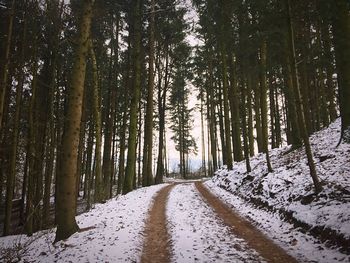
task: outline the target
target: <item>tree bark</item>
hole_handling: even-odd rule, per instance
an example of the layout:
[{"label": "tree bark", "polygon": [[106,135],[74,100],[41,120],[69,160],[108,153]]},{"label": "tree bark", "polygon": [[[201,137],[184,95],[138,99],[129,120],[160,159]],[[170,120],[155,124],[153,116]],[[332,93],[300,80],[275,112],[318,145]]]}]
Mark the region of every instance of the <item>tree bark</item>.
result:
[{"label": "tree bark", "polygon": [[159,135],[158,150],[157,167],[156,174],[155,183],[158,184],[163,182],[164,168],[163,151],[164,153],[164,136],[165,126],[166,96],[168,88],[169,82],[169,71],[170,73],[169,64],[169,48],[170,47],[166,46],[165,55],[165,66],[164,83],[164,87],[162,91],[160,78],[159,77],[158,94],[158,103],[159,125]]},{"label": "tree bark", "polygon": [[76,182],[77,154],[79,145],[79,137],[82,108],[82,104],[84,89],[84,85],[86,69],[86,57],[88,52],[89,46],[88,42],[89,38],[93,9],[94,0],[83,0],[82,15],[79,22],[79,33],[77,49],[76,50],[72,72],[72,80],[69,92],[68,99],[64,131],[62,139],[62,145],[60,161],[60,169],[57,175],[57,201],[56,205],[57,213],[57,228],[55,242],[66,239],[79,230],[78,226],[75,219],[76,209]]},{"label": "tree bark", "polygon": [[120,16],[118,12],[115,24],[116,29],[116,33],[114,37],[114,21],[112,21],[111,26],[111,50],[109,70],[109,75],[108,86],[110,92],[107,94],[111,96],[107,98],[107,109],[104,142],[103,163],[102,167],[103,175],[104,198],[106,199],[111,198],[110,189],[112,187],[110,178],[113,164],[112,160],[113,158],[111,154],[112,150],[113,129],[115,122],[115,114],[117,91],[117,84],[118,76],[115,77],[116,82],[112,84],[113,74],[119,74],[115,73],[116,69],[116,65],[118,65],[119,34],[119,16]]},{"label": "tree bark", "polygon": [[[227,165],[228,170],[232,170],[233,163],[232,158],[231,137],[230,126],[231,128],[230,122],[229,109],[228,88],[228,78],[227,61],[225,44],[223,42],[221,45],[221,53],[222,73],[223,83],[222,81],[223,99],[224,127],[225,145],[223,145],[223,149],[221,150],[225,151],[226,160],[223,164]],[[221,33],[224,34],[224,32]]]},{"label": "tree bark", "polygon": [[252,96],[252,78],[250,74],[248,74],[247,79],[247,85],[246,83],[247,89],[246,93],[247,98],[248,112],[248,116],[246,117],[247,127],[248,144],[249,150],[249,156],[252,157],[255,155],[254,132],[253,134],[253,115]]},{"label": "tree bark", "polygon": [[5,55],[5,63],[3,66],[2,73],[0,77],[0,131],[2,130],[2,126],[4,109],[5,94],[7,89],[8,75],[8,70],[10,62],[10,52],[12,39],[13,27],[13,23],[15,11],[15,0],[12,0],[10,13],[8,25],[6,42]]},{"label": "tree bark", "polygon": [[126,149],[125,142],[125,136],[127,125],[127,113],[126,110],[123,114],[121,130],[120,135],[120,151],[119,160],[118,179],[117,194],[121,194],[123,189],[125,174],[125,147]]},{"label": "tree bark", "polygon": [[306,126],[305,122],[303,106],[300,90],[298,76],[298,72],[296,58],[295,50],[294,37],[293,26],[291,18],[291,9],[290,0],[285,0],[287,11],[288,39],[289,46],[291,59],[291,67],[293,79],[294,86],[297,111],[299,126],[300,130],[303,140],[307,157],[310,174],[312,178],[314,185],[316,193],[319,193],[322,189],[321,185],[318,178],[310,144]]},{"label": "tree bark", "polygon": [[207,177],[207,171],[206,158],[205,139],[204,120],[204,98],[203,91],[201,88],[200,102],[200,106],[201,124],[201,141],[202,159],[201,172],[205,171],[204,172],[204,177]]},{"label": "tree bark", "polygon": [[268,149],[268,125],[267,110],[268,112],[267,105],[267,89],[266,70],[267,48],[267,44],[265,40],[263,40],[260,50],[261,65],[260,78],[260,90],[261,88],[260,97],[261,112],[262,134],[262,140],[263,152],[265,153],[266,157],[268,172],[273,172],[272,168]]},{"label": "tree bark", "polygon": [[96,163],[95,172],[95,188],[94,201],[98,203],[104,201],[104,195],[102,179],[101,149],[102,145],[102,122],[101,115],[100,98],[100,94],[98,84],[98,73],[97,62],[93,46],[92,40],[90,38],[89,43],[89,49],[90,57],[92,61],[92,74],[93,72],[92,96],[93,112],[95,128],[95,136],[96,140],[95,151],[95,165]]},{"label": "tree bark", "polygon": [[36,132],[34,122],[34,107],[36,99],[37,90],[38,82],[38,62],[37,53],[38,45],[37,40],[38,42],[37,36],[34,42],[34,53],[33,57],[34,59],[33,66],[32,70],[33,78],[31,85],[32,86],[31,91],[32,95],[30,99],[29,107],[28,124],[28,186],[26,200],[26,223],[25,227],[28,235],[32,235],[33,231],[33,216],[35,208],[34,207],[35,182],[34,171],[35,146]]},{"label": "tree bark", "polygon": [[143,162],[143,172],[142,170],[143,178],[143,186],[148,186],[153,183],[152,166],[153,139],[153,101],[154,79],[154,58],[155,26],[155,0],[151,0],[151,10],[149,26],[149,67],[148,78],[147,99],[147,103],[145,125],[144,141]]},{"label": "tree bark", "polygon": [[261,94],[261,90],[258,82],[256,77],[252,75],[252,82],[254,93],[254,109],[255,115],[254,113],[255,121],[256,137],[258,148],[258,152],[260,153],[264,151],[263,148],[263,137],[262,132],[261,113],[261,98],[260,100]]},{"label": "tree bark", "polygon": [[93,178],[92,177],[92,155],[93,151],[94,131],[94,126],[92,122],[91,120],[89,128],[87,141],[86,158],[85,174],[84,189],[84,194],[83,198],[86,198],[87,202],[87,210],[89,210],[91,205],[91,187]]},{"label": "tree bark", "polygon": [[130,117],[129,130],[128,145],[127,162],[125,172],[125,177],[123,189],[123,195],[133,190],[133,184],[134,178],[136,174],[136,159],[137,133],[137,114],[140,97],[141,89],[141,26],[141,0],[133,0],[133,9],[132,13],[133,23],[133,33],[132,31],[133,39],[133,76],[132,95],[130,107]]},{"label": "tree bark", "polygon": [[242,118],[242,125],[243,137],[244,155],[246,166],[246,168],[247,172],[251,172],[251,168],[250,163],[249,154],[248,137],[246,115],[246,110],[245,110],[247,106],[250,107],[250,105],[247,105],[246,102],[246,90],[243,85],[242,87],[241,94],[242,98],[241,101],[240,110]]},{"label": "tree bark", "polygon": [[350,5],[347,0],[338,0],[333,4],[334,10],[332,18],[335,48],[336,62],[338,76],[339,90],[340,114],[342,122],[341,130],[344,141],[350,143],[350,108],[348,104],[350,100],[350,12],[349,14]]},{"label": "tree bark", "polygon": [[[221,149],[223,165],[227,163],[227,159],[226,155],[227,153],[225,149],[226,141],[225,137],[224,118],[223,102],[222,95],[222,89],[221,85],[216,86],[219,90],[217,96],[217,103],[214,107],[214,116],[218,116],[219,120],[218,122],[219,124],[220,137],[221,145]],[[220,160],[219,163],[220,165]]]},{"label": "tree bark", "polygon": [[[24,72],[20,72],[18,83],[16,87],[16,104],[14,116],[14,125],[12,135],[12,141],[10,157],[10,168],[7,174],[6,195],[5,208],[4,229],[3,234],[6,235],[10,234],[11,228],[12,203],[16,173],[16,164],[18,147],[19,131],[20,119],[22,95],[23,91],[24,79]],[[24,54],[25,50],[24,43],[26,42],[27,26],[27,20],[24,16],[24,22],[22,40],[21,55],[19,68],[22,68],[24,64]],[[6,65],[5,66],[5,70],[7,70]],[[0,194],[2,194],[1,189],[0,190]],[[15,1],[12,2],[13,6]],[[13,20],[13,17],[9,19]],[[14,8],[14,6],[11,7]],[[13,16],[13,14],[10,15]],[[12,21],[9,22],[12,23]],[[0,128],[1,130],[1,124]],[[0,122],[1,123],[1,118]]]},{"label": "tree bark", "polygon": [[334,56],[332,52],[331,42],[328,22],[326,19],[322,19],[321,26],[321,34],[324,57],[327,64],[325,65],[326,75],[327,80],[326,81],[326,93],[328,105],[328,109],[330,120],[331,122],[335,120],[337,117],[336,105],[335,100],[335,87],[333,79],[333,73],[335,72],[334,65]]},{"label": "tree bark", "polygon": [[239,99],[237,83],[236,84],[235,64],[233,54],[231,54],[230,59],[230,73],[231,71],[230,77],[231,81],[230,82],[229,97],[231,114],[232,122],[231,120],[232,126],[233,147],[234,159],[235,161],[239,161],[243,160],[242,150],[241,133],[241,129],[239,109]]}]

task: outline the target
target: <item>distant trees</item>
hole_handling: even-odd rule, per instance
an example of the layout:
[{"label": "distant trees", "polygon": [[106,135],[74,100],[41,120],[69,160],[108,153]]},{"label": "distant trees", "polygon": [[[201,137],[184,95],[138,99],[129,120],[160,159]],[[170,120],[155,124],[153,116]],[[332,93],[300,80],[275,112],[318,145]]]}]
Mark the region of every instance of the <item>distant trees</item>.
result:
[{"label": "distant trees", "polygon": [[[346,44],[348,23],[349,13],[349,4],[342,1],[333,6],[329,1],[247,1],[232,1],[194,0],[193,2],[199,14],[199,24],[198,33],[204,44],[198,47],[196,60],[208,63],[197,63],[196,71],[200,73],[205,81],[200,82],[204,87],[208,113],[209,131],[209,145],[213,145],[208,163],[215,163],[217,158],[213,151],[217,152],[215,144],[220,140],[222,160],[230,169],[231,164],[230,157],[238,161],[245,157],[248,171],[251,169],[249,159],[256,150],[266,153],[267,171],[272,171],[268,152],[270,148],[280,147],[284,136],[294,149],[305,145],[311,175],[317,192],[321,188],[313,162],[312,151],[307,136],[327,125],[336,118],[338,109],[337,84],[333,76],[338,72],[340,117],[345,124],[349,114],[342,104],[342,98],[347,96],[342,87],[346,87],[346,77],[342,77],[341,71],[345,69],[348,58]],[[336,55],[338,50],[343,50],[340,57]],[[347,130],[346,125],[342,129]],[[342,45],[341,49],[336,47]],[[340,38],[340,28],[342,33]]]},{"label": "distant trees", "polygon": [[189,99],[190,91],[187,83],[190,79],[190,75],[189,73],[190,69],[189,65],[191,54],[191,48],[184,42],[179,42],[174,51],[173,81],[171,87],[169,102],[171,126],[170,127],[174,134],[171,139],[175,142],[176,148],[180,155],[180,168],[180,174],[183,178],[187,178],[189,168],[188,157],[190,153],[197,153],[197,148],[195,140],[191,134],[193,119],[192,113],[193,109],[189,109]]}]

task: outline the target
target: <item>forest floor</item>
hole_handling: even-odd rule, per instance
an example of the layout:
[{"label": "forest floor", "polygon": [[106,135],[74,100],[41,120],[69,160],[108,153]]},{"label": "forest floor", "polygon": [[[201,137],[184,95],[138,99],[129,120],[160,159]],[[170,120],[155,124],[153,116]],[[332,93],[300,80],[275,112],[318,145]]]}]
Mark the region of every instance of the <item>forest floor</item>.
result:
[{"label": "forest floor", "polygon": [[263,154],[251,158],[252,172],[246,174],[244,162],[235,163],[232,172],[225,169],[218,170],[214,177],[203,182],[195,181],[170,181],[164,184],[141,188],[122,196],[118,196],[102,204],[98,204],[88,212],[76,217],[79,227],[87,230],[73,235],[68,239],[53,244],[55,229],[38,232],[31,237],[17,235],[0,238],[0,262],[169,262],[321,262],[350,262],[350,183],[349,176],[350,145],[342,144],[336,147],[340,124],[338,121],[311,137],[317,168],[324,189],[318,196],[314,193],[303,150],[289,151],[289,146],[271,151],[271,160],[275,172],[267,173]]},{"label": "forest floor", "polygon": [[[94,210],[76,217],[80,228],[94,227],[86,231],[75,234],[66,240],[53,244],[54,236],[54,229],[40,232],[31,237],[20,235],[0,238],[1,257],[4,262],[12,256],[12,262],[183,262],[335,262],[348,262],[350,258],[336,249],[328,247],[307,234],[300,233],[294,236],[296,229],[289,229],[286,233],[286,222],[280,221],[280,236],[272,235],[260,228],[258,221],[253,221],[232,208],[215,194],[219,187],[212,192],[208,187],[212,184],[212,180],[204,182],[186,182],[160,185],[138,189],[128,194],[109,201],[105,204],[97,205]],[[289,241],[291,235],[299,241],[303,239],[302,246]],[[254,211],[258,218],[261,212]],[[266,215],[260,218],[266,219]]]}]

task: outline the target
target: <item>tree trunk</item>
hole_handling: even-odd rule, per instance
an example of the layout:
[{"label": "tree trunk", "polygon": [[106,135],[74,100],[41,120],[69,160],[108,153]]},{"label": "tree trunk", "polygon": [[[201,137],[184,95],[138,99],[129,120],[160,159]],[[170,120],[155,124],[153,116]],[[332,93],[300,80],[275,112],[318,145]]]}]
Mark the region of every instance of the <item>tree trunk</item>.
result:
[{"label": "tree trunk", "polygon": [[241,133],[241,129],[239,109],[239,100],[238,89],[236,81],[235,71],[234,58],[233,54],[231,54],[230,59],[230,69],[231,67],[230,73],[231,71],[230,78],[231,76],[229,95],[232,123],[232,127],[233,147],[234,159],[235,161],[239,161],[243,160],[242,150]]},{"label": "tree trunk", "polygon": [[92,120],[90,123],[87,141],[86,160],[85,173],[84,190],[84,194],[83,198],[87,198],[87,210],[91,209],[90,208],[91,202],[91,187],[93,178],[92,177],[92,155],[93,151],[94,131],[94,126]]},{"label": "tree trunk", "polygon": [[55,138],[54,111],[54,104],[56,81],[57,65],[58,47],[59,43],[60,25],[63,8],[59,8],[59,1],[55,0],[48,7],[46,16],[50,19],[51,25],[50,32],[53,34],[49,36],[50,53],[48,54],[49,58],[49,64],[46,76],[42,76],[47,82],[49,86],[45,87],[49,91],[43,92],[43,96],[47,96],[48,98],[43,106],[41,110],[47,113],[43,119],[46,131],[48,131],[46,135],[47,139],[46,148],[47,157],[46,158],[44,180],[44,189],[43,193],[40,193],[43,199],[43,207],[42,220],[44,228],[49,226],[50,212],[50,203],[52,180],[54,165],[56,136]]},{"label": "tree trunk", "polygon": [[119,162],[118,177],[118,181],[117,194],[121,194],[124,183],[125,173],[125,147],[126,149],[125,142],[125,137],[127,125],[127,112],[126,110],[123,114],[121,131],[120,134],[120,149]]},{"label": "tree trunk", "polygon": [[142,132],[143,126],[142,119],[142,103],[140,100],[139,104],[138,115],[138,123],[137,142],[137,150],[135,158],[136,158],[137,162],[137,179],[135,175],[134,179],[134,184],[133,188],[135,189],[139,186],[142,186],[141,170],[141,166],[142,146]]},{"label": "tree trunk", "polygon": [[[295,149],[300,148],[302,144],[300,136],[300,130],[296,114],[295,115],[297,104],[296,106],[295,98],[294,85],[292,76],[291,63],[288,53],[287,52],[286,59],[286,63],[284,71],[284,77],[286,84],[286,89],[285,95],[286,97],[287,117],[286,119],[288,123],[287,131],[287,140],[289,136],[288,144],[289,143],[291,143],[293,148]],[[289,131],[290,133],[289,135],[288,133]]]},{"label": "tree trunk", "polygon": [[258,148],[258,151],[259,153],[263,152],[263,140],[261,120],[261,98],[260,100],[261,94],[261,90],[259,86],[258,82],[255,76],[252,76],[252,82],[254,93],[254,109],[255,115],[254,113],[255,120],[256,136]]},{"label": "tree trunk", "polygon": [[218,97],[218,101],[216,107],[217,108],[213,110],[216,111],[214,115],[214,116],[218,115],[219,121],[220,138],[221,142],[221,147],[223,164],[226,164],[227,162],[226,152],[227,153],[224,149],[225,149],[226,142],[225,137],[224,118],[223,102],[222,95],[222,90],[220,84],[218,87],[219,91],[217,95]]},{"label": "tree trunk", "polygon": [[84,155],[86,134],[87,112],[88,99],[87,90],[84,90],[82,106],[82,115],[80,132],[79,139],[79,143],[77,167],[76,186],[76,190],[77,198],[79,197],[80,183],[82,179],[84,172]]},{"label": "tree trunk", "polygon": [[201,88],[200,102],[200,106],[201,124],[201,141],[202,159],[201,172],[204,172],[204,177],[207,177],[207,172],[206,157],[205,140],[204,121],[204,104],[203,91]]},{"label": "tree trunk", "polygon": [[[232,160],[231,138],[230,125],[229,107],[228,90],[228,78],[227,61],[225,44],[223,43],[222,43],[220,48],[222,68],[222,75],[223,79],[222,86],[223,94],[223,98],[224,128],[225,145],[224,143],[222,151],[225,152],[226,160],[223,164],[227,165],[228,170],[232,170],[233,163]],[[221,33],[224,34],[224,32]]]},{"label": "tree trunk", "polygon": [[326,93],[328,105],[328,109],[330,120],[331,122],[335,120],[337,117],[336,105],[335,100],[335,87],[333,79],[333,73],[335,72],[334,65],[334,58],[332,50],[331,43],[329,28],[329,25],[325,19],[322,20],[321,29],[321,34],[324,56],[324,58],[327,63],[325,67],[327,80],[326,83]]},{"label": "tree trunk", "polygon": [[281,114],[280,112],[278,91],[276,88],[275,95],[275,107],[276,111],[275,118],[276,136],[276,147],[280,147],[282,144],[281,123],[280,125],[281,118]]},{"label": "tree trunk", "polygon": [[97,62],[93,46],[92,40],[90,38],[89,45],[89,51],[92,62],[93,80],[92,89],[92,96],[93,112],[95,128],[95,136],[96,140],[95,151],[95,161],[96,165],[95,170],[95,188],[94,201],[98,203],[103,201],[104,197],[102,179],[101,153],[102,141],[102,124],[101,115],[100,98],[100,94],[98,84],[98,73]]},{"label": "tree trunk", "polygon": [[15,11],[15,0],[12,0],[10,13],[8,25],[6,41],[5,56],[5,63],[2,70],[0,78],[0,131],[2,130],[2,126],[4,109],[5,95],[7,88],[8,74],[8,70],[10,62],[10,52],[12,39],[13,27],[13,23]]},{"label": "tree trunk", "polygon": [[84,89],[84,85],[86,69],[86,58],[89,48],[89,37],[94,0],[83,0],[82,15],[79,24],[79,35],[77,49],[75,54],[72,72],[72,82],[69,90],[67,108],[64,131],[62,139],[62,145],[60,161],[60,169],[57,175],[57,201],[56,205],[57,213],[57,228],[55,242],[68,238],[79,229],[75,219],[76,209],[76,184],[77,159],[82,108],[82,104]]},{"label": "tree trunk", "polygon": [[147,103],[145,125],[144,141],[143,162],[143,186],[148,186],[153,183],[152,166],[153,139],[153,100],[154,78],[154,46],[155,38],[154,34],[155,30],[155,0],[151,0],[151,10],[149,26],[149,67],[148,78],[147,99]]},{"label": "tree trunk", "polygon": [[162,92],[160,79],[159,77],[158,90],[158,103],[159,125],[159,135],[158,150],[157,167],[156,174],[155,183],[158,184],[163,182],[164,168],[163,154],[164,150],[164,135],[165,127],[166,95],[168,89],[169,81],[169,71],[170,73],[169,64],[169,55],[168,48],[169,48],[167,45],[165,52],[165,66],[164,87]]},{"label": "tree trunk", "polygon": [[350,143],[350,108],[348,104],[350,100],[350,12],[349,14],[350,5],[347,0],[339,0],[334,3],[333,22],[333,28],[335,48],[336,60],[337,71],[338,75],[339,91],[340,113],[342,124],[341,129],[342,133],[342,137],[344,141]]},{"label": "tree trunk", "polygon": [[250,163],[249,154],[248,137],[246,115],[246,107],[251,107],[251,105],[247,105],[246,102],[246,90],[244,86],[245,85],[242,85],[241,96],[242,97],[241,101],[240,110],[242,118],[242,125],[243,137],[244,155],[246,166],[246,168],[247,172],[251,172],[251,168]]},{"label": "tree trunk", "polygon": [[113,166],[112,159],[113,159],[111,153],[112,149],[113,129],[115,122],[115,114],[117,91],[117,84],[118,76],[115,77],[116,82],[112,84],[113,74],[117,74],[116,64],[118,66],[119,33],[119,12],[116,19],[116,34],[114,37],[114,23],[112,20],[111,39],[111,50],[109,70],[109,76],[108,85],[109,91],[107,101],[107,108],[105,132],[104,142],[103,163],[102,168],[103,174],[104,198],[107,199],[111,198],[110,189],[112,186],[110,181],[112,164]]},{"label": "tree trunk", "polygon": [[270,119],[271,143],[271,147],[272,149],[277,148],[276,143],[276,127],[275,122],[276,118],[275,103],[275,92],[276,88],[274,84],[273,83],[272,78],[270,75],[269,82],[270,87],[269,92],[269,101],[270,115]]},{"label": "tree trunk", "polygon": [[46,161],[45,174],[44,179],[44,189],[43,206],[43,210],[42,219],[44,227],[48,227],[49,223],[50,213],[50,202],[51,192],[52,180],[54,165],[55,150],[56,146],[55,145],[55,131],[53,114],[54,114],[53,110],[54,106],[54,94],[55,82],[56,78],[55,77],[56,68],[57,67],[53,66],[52,81],[50,84],[49,105],[49,109],[48,114],[49,118],[48,129],[49,130],[48,137],[48,142],[47,147],[49,148],[47,151],[48,155]]},{"label": "tree trunk", "polygon": [[214,101],[214,89],[213,76],[214,78],[213,69],[213,63],[211,55],[209,59],[208,69],[209,79],[209,83],[207,95],[207,109],[208,123],[209,131],[210,145],[210,149],[212,161],[213,171],[216,171],[218,167],[217,159],[216,142],[217,142],[215,134],[216,128],[215,130],[216,124],[215,108]]},{"label": "tree trunk", "polygon": [[276,112],[275,117],[276,135],[276,146],[279,147],[282,145],[282,139],[281,122],[281,115],[279,103],[280,96],[279,95],[277,87],[276,86],[275,97],[275,104]]},{"label": "tree trunk", "polygon": [[[19,133],[20,118],[22,95],[23,91],[24,79],[24,72],[20,72],[18,83],[16,87],[16,104],[14,116],[14,125],[12,133],[12,141],[10,157],[10,163],[9,172],[7,173],[6,188],[5,214],[4,223],[4,229],[3,234],[6,235],[10,234],[11,228],[12,203],[16,173],[16,165],[18,145]],[[26,17],[24,17],[24,21],[22,41],[21,54],[20,63],[19,68],[21,69],[24,64],[24,51],[25,53],[24,43],[26,43],[27,23]],[[13,20],[13,14],[11,14],[11,20]],[[0,190],[0,195],[2,195],[1,188]],[[7,70],[6,65],[5,66],[5,70]],[[0,117],[0,123],[2,121]],[[15,0],[12,4],[14,5]],[[12,21],[9,22],[12,24]],[[14,8],[14,6],[11,7]],[[1,130],[1,124],[0,127]]]},{"label": "tree trunk", "polygon": [[247,79],[247,91],[246,91],[248,110],[248,115],[246,119],[247,125],[247,129],[248,142],[249,152],[249,156],[253,157],[255,154],[254,134],[253,131],[253,115],[252,96],[252,78],[250,74],[248,74]]},{"label": "tree trunk", "polygon": [[133,32],[131,32],[133,36],[133,78],[132,95],[130,107],[130,117],[129,130],[128,145],[127,162],[125,172],[125,177],[123,189],[123,195],[133,190],[133,183],[136,172],[136,160],[137,130],[137,114],[140,97],[141,89],[141,26],[141,0],[134,0],[132,15],[133,27]]},{"label": "tree trunk", "polygon": [[295,91],[295,95],[297,110],[298,119],[300,131],[302,136],[308,161],[308,165],[310,170],[310,174],[312,178],[315,188],[316,193],[319,193],[322,189],[322,187],[317,176],[315,164],[313,159],[312,152],[305,122],[304,113],[299,84],[298,77],[298,73],[295,49],[294,37],[293,26],[291,18],[291,9],[290,0],[285,0],[286,4],[287,12],[288,38],[291,60],[291,67],[293,79],[294,87]]},{"label": "tree trunk", "polygon": [[268,120],[267,116],[268,112],[267,105],[267,90],[266,69],[266,62],[267,44],[265,40],[263,40],[260,50],[261,65],[260,78],[260,90],[261,88],[260,97],[261,112],[262,134],[262,141],[263,151],[266,155],[266,157],[268,172],[273,172],[272,168],[269,155],[268,146]]},{"label": "tree trunk", "polygon": [[35,182],[34,172],[35,146],[35,138],[36,140],[35,132],[36,134],[34,123],[34,106],[36,99],[37,88],[38,82],[38,69],[37,46],[37,37],[34,43],[34,53],[33,57],[34,59],[32,72],[33,76],[31,94],[30,102],[29,106],[28,127],[28,185],[26,201],[26,224],[25,228],[28,235],[32,235],[33,231],[33,224],[34,204]]}]

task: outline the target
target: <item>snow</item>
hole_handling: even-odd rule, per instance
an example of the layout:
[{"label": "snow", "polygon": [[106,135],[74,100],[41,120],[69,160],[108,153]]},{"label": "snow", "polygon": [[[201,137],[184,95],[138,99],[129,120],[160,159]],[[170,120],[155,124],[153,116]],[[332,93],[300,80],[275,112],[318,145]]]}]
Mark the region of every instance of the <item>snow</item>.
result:
[{"label": "snow", "polygon": [[[291,146],[272,150],[270,154],[274,172],[268,174],[263,153],[251,158],[252,172],[247,175],[244,162],[235,163],[232,172],[225,169],[218,170],[212,179],[205,182],[205,186],[238,213],[249,220],[272,240],[301,262],[350,262],[350,255],[344,252],[344,247],[338,247],[330,242],[323,242],[313,236],[323,232],[337,238],[350,239],[350,145],[343,143],[337,147],[340,131],[340,119],[327,128],[310,137],[318,173],[324,189],[319,195],[315,195],[306,160],[304,150],[289,151]],[[166,184],[137,189],[128,194],[98,205],[92,210],[76,217],[80,228],[89,228],[84,231],[73,235],[67,240],[52,244],[55,236],[55,229],[39,232],[30,237],[24,235],[0,237],[0,257],[11,251],[19,251],[20,262],[140,262],[144,239],[143,232],[149,209],[157,192]],[[257,252],[249,247],[244,240],[234,235],[195,189],[193,181],[168,180],[177,184],[170,192],[166,211],[169,234],[171,239],[172,262],[264,262]]]},{"label": "snow", "polygon": [[214,212],[204,201],[196,190],[193,183],[178,185],[171,191],[168,202],[167,211],[167,215],[169,227],[169,231],[172,238],[173,250],[173,262],[183,263],[192,262],[264,262],[262,258],[258,256],[257,252],[249,248],[244,240],[234,236],[228,227],[223,224],[222,220],[217,217]]},{"label": "snow", "polygon": [[52,244],[55,236],[54,229],[47,231],[42,231],[29,238],[23,235],[0,238],[0,249],[10,248],[20,244],[26,248],[25,254],[22,258],[22,262],[125,262],[137,262],[141,255],[143,242],[143,238],[142,234],[149,207],[151,206],[153,197],[165,184],[139,189],[128,194],[111,200],[104,204],[99,204],[92,210],[77,217],[77,221],[80,228],[93,227],[95,228],[83,232],[74,234],[67,240]]},{"label": "snow", "polygon": [[329,248],[318,240],[311,236],[303,233],[293,226],[294,225],[282,220],[278,214],[259,209],[248,203],[241,198],[226,191],[214,184],[213,181],[207,181],[205,184],[210,190],[233,209],[244,217],[247,218],[265,234],[289,253],[301,262],[317,262],[321,263],[342,262],[350,262],[350,255],[345,255],[336,249]]},{"label": "snow", "polygon": [[[350,144],[342,143],[337,147],[340,134],[340,118],[327,128],[311,136],[310,140],[318,174],[324,189],[319,195],[315,195],[304,150],[289,151],[290,146],[269,151],[273,169],[272,173],[267,172],[265,157],[262,153],[251,159],[252,172],[246,174],[245,162],[234,163],[233,171],[222,169],[217,171],[211,182],[207,182],[207,186],[221,196],[227,197],[223,198],[238,210],[243,211],[247,215],[248,211],[252,214],[259,214],[253,221],[260,222],[260,213],[261,209],[255,210],[246,201],[252,202],[274,212],[273,217],[277,218],[289,216],[292,221],[300,224],[306,224],[309,231],[333,232],[346,239],[350,239]],[[308,258],[317,258],[321,262],[332,262],[333,259],[311,246],[310,253],[306,253]],[[337,262],[344,257],[350,262],[349,255],[330,253],[337,258]],[[224,188],[230,193],[231,199],[223,191]],[[301,240],[300,249],[305,245]],[[319,245],[326,251],[325,245]],[[216,188],[221,186],[221,192]],[[266,231],[271,231],[268,226]],[[262,225],[268,222],[262,221]],[[324,254],[326,259],[322,259]]]}]

